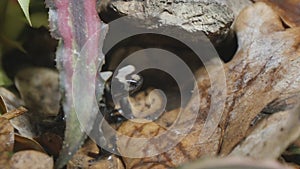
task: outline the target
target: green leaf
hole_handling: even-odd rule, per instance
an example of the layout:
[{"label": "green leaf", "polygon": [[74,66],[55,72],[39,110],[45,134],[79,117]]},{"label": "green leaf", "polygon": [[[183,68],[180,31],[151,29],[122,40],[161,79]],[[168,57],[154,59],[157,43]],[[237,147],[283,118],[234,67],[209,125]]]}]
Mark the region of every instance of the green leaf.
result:
[{"label": "green leaf", "polygon": [[30,0],[18,0],[19,5],[20,5],[23,12],[26,18],[29,23],[30,26],[32,26],[32,25],[29,14],[29,8]]},{"label": "green leaf", "polygon": [[43,12],[37,12],[39,13],[34,13],[31,15],[32,27],[34,28],[38,28],[42,26],[47,27],[48,27],[49,23],[48,22],[48,14]]},{"label": "green leaf", "polygon": [[0,69],[0,86],[7,86],[11,84],[12,84],[11,80],[8,78],[3,70],[4,69]]},{"label": "green leaf", "polygon": [[[0,60],[0,86],[6,86],[12,84],[12,83],[8,77],[6,75],[2,68],[2,64]],[[2,58],[2,56],[3,48],[1,44],[0,45],[0,58]]]},{"label": "green leaf", "polygon": [[16,41],[12,39],[8,38],[7,37],[0,34],[0,43],[2,43],[5,48],[1,49],[4,51],[12,49],[17,49],[24,53],[27,53],[25,49],[23,47],[21,43],[21,42]]}]

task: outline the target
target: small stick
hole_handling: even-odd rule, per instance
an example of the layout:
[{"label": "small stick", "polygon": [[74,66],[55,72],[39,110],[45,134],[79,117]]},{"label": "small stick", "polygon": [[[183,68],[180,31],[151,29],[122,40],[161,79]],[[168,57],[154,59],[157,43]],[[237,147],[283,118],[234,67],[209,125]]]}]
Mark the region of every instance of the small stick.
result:
[{"label": "small stick", "polygon": [[28,111],[27,109],[21,106],[21,107],[18,108],[8,112],[2,115],[1,117],[3,117],[9,120],[10,120],[23,114]]}]

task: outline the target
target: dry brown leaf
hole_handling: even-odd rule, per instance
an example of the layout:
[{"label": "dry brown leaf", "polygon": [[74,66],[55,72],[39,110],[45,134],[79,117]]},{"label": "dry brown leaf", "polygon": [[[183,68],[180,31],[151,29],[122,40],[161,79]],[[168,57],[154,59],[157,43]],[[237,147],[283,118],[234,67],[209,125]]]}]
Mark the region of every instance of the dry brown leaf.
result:
[{"label": "dry brown leaf", "polygon": [[[25,113],[26,114],[21,115],[10,120],[11,124],[13,125],[15,129],[17,129],[19,133],[23,136],[30,138],[32,138],[36,135],[36,131],[33,124],[31,122],[29,118],[29,114]],[[16,109],[21,106],[25,106],[24,105],[23,101],[19,99],[16,95],[6,89],[2,87],[0,87],[0,94],[3,98],[5,105],[6,106],[8,111],[12,111]]]},{"label": "dry brown leaf", "polygon": [[236,157],[234,158],[230,157],[232,158],[216,159],[210,159],[197,161],[180,167],[180,169],[208,169],[206,168],[213,169],[242,169],[247,168],[256,169],[292,169],[292,167],[285,166],[275,161],[270,160],[260,161],[251,159]]},{"label": "dry brown leaf", "polygon": [[300,138],[299,138],[292,144],[295,145],[296,147],[300,147]]},{"label": "dry brown leaf", "polygon": [[8,109],[5,102],[3,97],[0,95],[0,113],[2,114],[8,112]]},{"label": "dry brown leaf", "polygon": [[120,157],[114,156],[116,155],[111,155],[107,157],[103,157],[98,159],[95,158],[95,156],[99,155],[99,150],[97,146],[92,140],[88,140],[84,145],[72,158],[69,162],[67,166],[68,169],[86,168],[89,169],[97,169],[101,168],[110,169],[124,169],[124,166],[119,158]]},{"label": "dry brown leaf", "polygon": [[[203,144],[197,143],[199,138],[200,134],[198,130],[194,130],[177,145],[169,150],[158,155],[152,157],[138,158],[133,158],[125,157],[128,155],[139,154],[139,151],[145,153],[139,155],[143,156],[147,156],[152,153],[155,153],[155,150],[159,152],[159,148],[163,147],[168,145],[172,138],[168,138],[162,139],[160,143],[159,143],[161,147],[155,147],[155,144],[150,144],[144,145],[143,142],[136,141],[132,141],[131,137],[134,138],[152,138],[160,135],[166,131],[165,128],[153,122],[149,122],[147,123],[139,121],[134,122],[132,121],[127,121],[120,126],[118,132],[125,135],[130,136],[129,140],[119,136],[117,140],[118,149],[120,153],[123,157],[127,169],[136,168],[142,169],[159,168],[173,168],[178,166],[190,160],[196,160],[200,153],[204,153],[208,156],[215,155],[209,151],[218,152],[219,142],[219,138],[215,140],[210,140]],[[216,139],[220,134],[220,130],[216,130],[218,131],[211,137]],[[202,127],[200,126],[195,126],[195,128]]]},{"label": "dry brown leaf", "polygon": [[21,136],[17,134],[15,134],[15,138],[14,151],[16,152],[24,150],[34,150],[44,153],[46,153],[44,149],[39,143],[32,139]]},{"label": "dry brown leaf", "polygon": [[231,152],[230,156],[249,156],[253,158],[260,159],[277,159],[286,149],[289,145],[299,137],[300,133],[300,110],[298,105],[296,108],[281,112],[276,113],[270,117],[261,122],[249,136],[239,145]]},{"label": "dry brown leaf", "polygon": [[91,164],[88,168],[91,169],[103,169],[101,168],[106,169],[125,169],[123,164],[119,157],[112,155],[108,157],[101,160],[95,162]]},{"label": "dry brown leaf", "polygon": [[43,133],[42,135],[37,138],[34,138],[41,144],[43,148],[44,147],[48,154],[53,156],[54,158],[58,157],[60,151],[62,147],[63,139],[59,136],[53,133]]},{"label": "dry brown leaf", "polygon": [[285,23],[286,24],[291,27],[299,27],[300,25],[300,1],[298,0],[283,0],[285,1],[279,0],[255,0],[258,1],[262,1],[266,3],[272,7],[279,15],[281,18]]},{"label": "dry brown leaf", "polygon": [[1,168],[5,169],[9,169],[9,160],[13,151],[14,143],[14,129],[9,120],[0,116],[0,164]]},{"label": "dry brown leaf", "polygon": [[12,125],[10,123],[6,118],[0,117],[0,152],[11,152],[13,151],[14,139],[14,129]]},{"label": "dry brown leaf", "polygon": [[12,155],[12,152],[8,152],[7,151],[3,152],[0,152],[0,163],[1,169],[11,169],[9,163],[9,161]]},{"label": "dry brown leaf", "polygon": [[91,140],[88,140],[76,153],[69,162],[67,166],[68,169],[84,168],[88,168],[91,164],[91,160],[92,162],[94,159],[94,157],[89,156],[89,153],[96,154],[98,154],[99,153],[97,145]]},{"label": "dry brown leaf", "polygon": [[1,87],[0,88],[0,94],[3,99],[4,102],[8,112],[9,111],[10,111],[17,108],[17,107],[24,106],[24,102],[13,93],[6,89],[7,88]]},{"label": "dry brown leaf", "polygon": [[[139,143],[132,141],[131,142],[131,137],[136,138],[149,138],[157,136],[165,131],[165,129],[154,123],[148,122],[150,123],[142,123],[130,121],[128,121],[123,123],[120,127],[118,131],[121,134],[123,134],[130,137],[129,139],[125,139],[118,136],[117,143],[119,152],[123,157],[123,159],[125,163],[126,168],[130,169],[133,168],[148,168],[152,167],[157,168],[161,168],[158,166],[164,166],[169,168],[175,166],[172,161],[173,159],[168,158],[167,152],[163,154],[165,155],[160,156],[144,158],[140,159],[141,158],[127,158],[126,155],[131,154],[136,154],[137,150],[139,152],[145,152],[144,156],[145,155],[147,156],[148,151],[154,147],[147,147],[153,145],[143,145],[143,143]],[[160,165],[158,162],[159,160],[161,163]],[[173,154],[177,154],[179,153],[175,153]],[[181,154],[180,151],[179,154]],[[181,150],[176,150],[179,151]]]},{"label": "dry brown leaf", "polygon": [[161,117],[157,120],[154,122],[161,126],[165,128],[167,128],[171,126],[176,120],[178,116],[180,109],[177,109],[173,110],[163,113]]},{"label": "dry brown leaf", "polygon": [[[239,48],[233,60],[224,66],[227,85],[216,89],[210,89],[210,79],[205,70],[201,69],[198,73],[198,86],[200,90],[200,112],[196,122],[191,131],[179,144],[170,151],[151,158],[134,159],[124,158],[128,168],[149,168],[153,166],[164,168],[177,166],[183,163],[207,155],[209,156],[216,155],[220,150],[222,155],[226,155],[247,136],[252,120],[270,103],[278,98],[283,94],[298,92],[300,88],[300,57],[299,59],[300,52],[299,48],[300,40],[300,28],[285,29],[277,13],[264,3],[257,3],[243,10],[236,21],[235,28],[238,36]],[[211,107],[213,108],[213,112],[219,112],[218,105],[222,103],[222,98],[218,98],[213,104],[210,100],[211,96],[221,94],[226,86],[227,88],[227,95],[225,109],[217,114],[222,114],[222,119],[219,125],[208,140],[201,140],[202,129]],[[166,129],[154,123],[149,124],[150,126],[126,122],[118,130],[128,135],[137,137],[146,133],[158,133],[159,130],[166,130]],[[199,102],[193,97],[184,112],[188,122],[197,109],[196,108]],[[124,153],[128,149],[124,143],[118,145],[120,152]],[[221,117],[213,116],[212,121],[216,121]],[[217,79],[221,75],[217,74],[212,75]],[[170,159],[169,153],[173,155]],[[220,69],[212,67],[211,69]],[[178,146],[181,148],[179,151]]]},{"label": "dry brown leaf", "polygon": [[32,116],[36,118],[37,121],[40,121],[50,116],[57,116],[60,106],[59,104],[61,96],[60,95],[58,81],[58,73],[50,69],[44,68],[26,68],[18,72],[15,78],[15,83],[27,108],[28,108],[33,115]]},{"label": "dry brown leaf", "polygon": [[16,169],[22,169],[26,168],[31,169],[53,169],[54,165],[53,158],[43,153],[37,151],[29,150],[27,151],[21,151],[14,154],[10,160],[10,164],[11,168]]},{"label": "dry brown leaf", "polygon": [[285,29],[282,24],[278,15],[268,6],[264,3],[256,3],[243,11],[237,19],[235,27],[238,37],[239,45],[239,49],[233,60],[225,66],[225,71],[227,75],[227,81],[228,95],[225,112],[225,119],[222,125],[225,130],[221,152],[223,154],[228,154],[246,135],[252,121],[255,117],[264,107],[284,93],[291,92],[298,92],[300,87],[299,81],[300,74],[299,70],[300,66],[299,61],[300,49],[299,51],[300,37],[300,28],[289,29]]}]

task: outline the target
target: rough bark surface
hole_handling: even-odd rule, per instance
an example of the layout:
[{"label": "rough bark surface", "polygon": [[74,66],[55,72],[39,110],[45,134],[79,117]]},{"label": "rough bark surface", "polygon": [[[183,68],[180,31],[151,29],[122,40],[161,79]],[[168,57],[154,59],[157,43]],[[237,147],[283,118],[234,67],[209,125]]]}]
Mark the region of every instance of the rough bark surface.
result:
[{"label": "rough bark surface", "polygon": [[[150,27],[171,26],[177,26],[189,32],[193,32],[202,31],[209,36],[212,41],[216,44],[223,40],[229,35],[230,31],[230,27],[234,19],[234,15],[231,9],[224,5],[216,2],[197,2],[189,1],[171,0],[156,1],[158,0],[135,1],[123,1],[112,1],[112,5],[118,12],[144,20],[147,20],[147,22],[143,22],[144,26]],[[149,18],[154,18],[154,20],[149,20]]]}]

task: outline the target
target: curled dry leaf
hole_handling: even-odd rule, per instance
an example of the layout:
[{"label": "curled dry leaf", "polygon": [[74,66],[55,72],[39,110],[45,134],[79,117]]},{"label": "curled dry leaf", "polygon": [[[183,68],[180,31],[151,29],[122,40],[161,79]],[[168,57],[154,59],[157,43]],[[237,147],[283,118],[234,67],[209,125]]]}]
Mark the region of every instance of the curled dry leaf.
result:
[{"label": "curled dry leaf", "polygon": [[8,111],[10,111],[16,109],[17,107],[24,106],[24,104],[23,100],[22,100],[16,96],[16,95],[5,88],[4,87],[0,87],[0,94],[3,99],[4,103],[6,108],[4,108]]},{"label": "curled dry leaf", "polygon": [[30,168],[31,169],[53,169],[54,165],[53,158],[43,153],[36,151],[31,150],[27,151],[21,151],[14,154],[10,160],[10,164],[11,168],[18,169]]},{"label": "curled dry leaf", "polygon": [[95,159],[92,157],[88,155],[91,154],[97,154],[99,153],[97,145],[91,140],[88,140],[76,153],[69,162],[67,166],[68,169],[84,168],[88,168],[91,164],[91,160],[92,161]]},{"label": "curled dry leaf", "polygon": [[180,109],[176,109],[174,110],[168,111],[163,114],[162,115],[159,119],[155,121],[157,124],[165,128],[167,128],[171,126],[176,120],[178,116]]},{"label": "curled dry leaf", "polygon": [[83,146],[72,158],[69,162],[67,166],[68,169],[86,168],[91,169],[97,169],[101,168],[112,169],[124,169],[124,166],[118,156],[112,155],[104,158],[100,158],[98,159],[94,157],[99,154],[99,150],[97,146],[92,140],[88,140]]},{"label": "curled dry leaf", "polygon": [[0,163],[1,169],[11,169],[9,163],[10,157],[11,159],[12,152],[0,152]]},{"label": "curled dry leaf", "polygon": [[256,169],[290,169],[292,168],[279,164],[278,162],[269,160],[267,161],[258,161],[250,159],[244,158],[238,158],[236,157],[234,158],[230,157],[232,158],[216,159],[202,160],[190,163],[191,164],[184,165],[179,169],[208,169],[206,168],[213,169],[243,169],[247,168]]},{"label": "curled dry leaf", "polygon": [[99,169],[103,168],[108,169],[125,169],[123,164],[119,157],[117,157],[113,155],[110,156],[102,160],[97,161],[93,163],[89,166],[89,169]]},{"label": "curled dry leaf", "polygon": [[4,100],[2,96],[0,94],[0,113],[2,114],[8,112],[8,110]]},{"label": "curled dry leaf", "polygon": [[254,131],[239,145],[232,151],[231,156],[249,156],[253,158],[262,159],[276,159],[285,151],[288,146],[300,136],[300,106],[297,106],[296,108],[281,112],[276,113],[270,117],[266,119],[260,124],[256,127]]},{"label": "curled dry leaf", "polygon": [[3,152],[11,152],[13,151],[14,139],[14,129],[12,125],[10,123],[6,118],[0,117],[0,149],[0,153]]},{"label": "curled dry leaf", "polygon": [[58,78],[58,73],[53,70],[45,68],[35,68],[25,68],[18,72],[15,78],[15,83],[20,93],[22,98],[24,101],[26,106],[37,120],[45,119],[50,116],[56,116],[59,111],[59,103],[61,96],[59,91]]},{"label": "curled dry leaf", "polygon": [[14,141],[14,129],[13,127],[7,119],[0,116],[0,164],[1,168],[6,169],[10,169],[9,164],[8,162],[13,151]]},{"label": "curled dry leaf", "polygon": [[300,28],[289,29],[285,29],[278,15],[269,6],[261,2],[246,8],[237,19],[235,27],[237,33],[239,45],[239,49],[233,60],[225,66],[225,71],[227,78],[228,97],[226,101],[226,107],[223,116],[223,123],[220,124],[225,131],[221,151],[222,154],[228,154],[247,134],[251,122],[259,112],[260,112],[270,103],[285,93],[291,93],[298,92],[300,87],[299,70],[300,66],[299,61],[300,49],[299,51],[300,37]]},{"label": "curled dry leaf", "polygon": [[[17,129],[20,134],[21,135],[30,138],[32,138],[37,135],[35,134],[37,133],[33,124],[30,120],[29,115],[30,114],[26,113],[22,115],[21,115],[10,120],[11,123],[15,129]],[[13,111],[19,107],[22,106],[24,106],[24,102],[20,99],[14,94],[6,89],[2,87],[0,87],[0,94],[2,97],[6,107],[8,111]]]},{"label": "curled dry leaf", "polygon": [[60,151],[62,146],[63,140],[60,136],[53,133],[43,133],[43,134],[36,138],[36,139],[42,147],[44,147],[48,154],[53,156],[54,158],[58,157]]},{"label": "curled dry leaf", "polygon": [[44,153],[46,153],[42,146],[39,143],[32,139],[21,136],[17,134],[15,134],[15,140],[14,151],[16,152],[24,150],[34,150]]},{"label": "curled dry leaf", "polygon": [[[224,69],[226,77],[227,86],[215,88],[211,88],[210,81],[207,72],[203,69],[199,70],[197,77],[200,94],[200,113],[194,111],[199,104],[199,100],[193,98],[184,110],[184,114],[187,122],[193,113],[197,113],[198,116],[194,125],[190,132],[179,144],[172,149],[155,157],[138,159],[132,159],[124,157],[127,168],[132,168],[136,167],[145,168],[149,168],[156,165],[165,168],[177,166],[187,161],[199,158],[205,155],[211,156],[216,154],[220,151],[221,155],[226,155],[247,136],[252,120],[270,103],[277,99],[283,94],[298,92],[300,87],[300,57],[299,59],[300,52],[299,48],[300,40],[300,28],[285,29],[277,13],[264,3],[257,3],[248,7],[240,13],[236,21],[235,28],[238,38],[239,48],[233,60],[224,65]],[[119,128],[119,132],[132,136],[146,136],[142,133],[157,133],[167,129],[154,123],[143,125],[138,123],[126,122]],[[209,122],[214,122],[219,120],[221,116],[209,116],[210,108],[218,115],[222,115],[220,123],[209,139],[203,140],[202,136],[207,133],[201,133],[207,117],[211,117]],[[128,144],[132,144],[129,139],[127,144],[119,142],[118,147],[121,153],[126,153]],[[224,90],[224,87],[228,88],[226,98],[219,97]],[[220,68],[212,67],[205,68],[217,73]],[[218,109],[219,104],[221,104],[225,100],[225,109]],[[219,80],[221,75],[216,73],[212,76]],[[210,99],[213,95],[218,96],[214,102]]]},{"label": "curled dry leaf", "polygon": [[279,15],[284,22],[290,27],[299,27],[300,25],[300,1],[298,0],[284,0],[286,1],[278,0],[255,0],[258,1],[262,1],[266,3],[272,7]]},{"label": "curled dry leaf", "polygon": [[[160,135],[166,131],[166,129],[154,122],[141,121],[137,120],[136,122],[128,121],[124,123],[120,127],[118,131],[119,133],[130,137],[128,138],[118,135],[117,141],[118,149],[124,160],[126,168],[130,169],[133,168],[141,168],[145,169],[156,168],[173,168],[178,166],[190,160],[194,160],[198,157],[200,152],[202,153],[206,153],[207,157],[213,155],[209,150],[216,152],[218,148],[218,140],[210,140],[202,146],[206,148],[201,148],[199,144],[197,145],[191,145],[197,142],[199,137],[199,133],[197,130],[193,131],[186,137],[177,145],[169,150],[158,155],[150,157],[146,157],[153,153],[159,152],[163,148],[167,147],[170,142],[175,141],[170,137],[161,139],[157,148],[157,144],[149,144],[151,143],[145,145],[143,141],[137,141],[133,139],[140,138],[152,138]],[[138,155],[145,158],[132,158],[126,157],[129,155]],[[212,138],[220,135],[219,130]],[[142,152],[144,154],[139,154]]]}]

